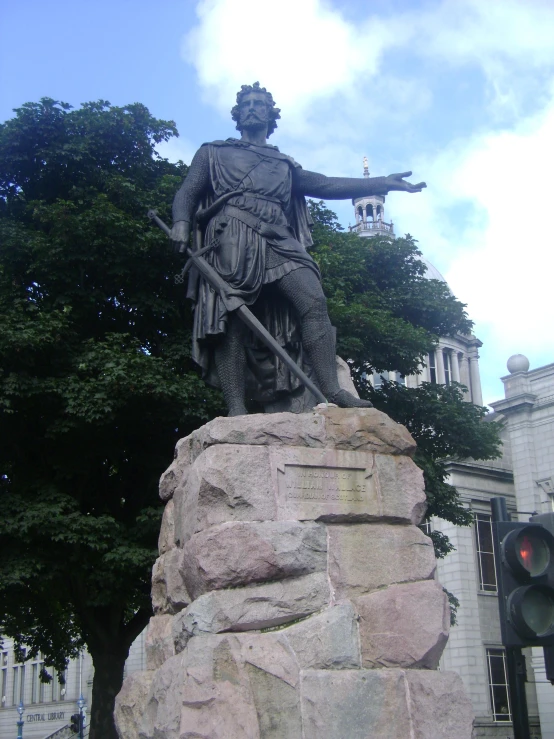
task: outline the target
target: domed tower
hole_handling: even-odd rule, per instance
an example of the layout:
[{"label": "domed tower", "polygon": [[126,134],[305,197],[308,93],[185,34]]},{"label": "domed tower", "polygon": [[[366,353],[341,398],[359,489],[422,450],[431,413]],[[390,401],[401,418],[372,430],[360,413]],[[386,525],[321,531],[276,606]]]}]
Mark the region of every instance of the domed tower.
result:
[{"label": "domed tower", "polygon": [[[482,395],[480,378],[478,349],[482,346],[482,342],[473,335],[457,334],[451,337],[440,337],[437,346],[427,356],[419,374],[406,377],[395,371],[375,373],[369,379],[375,388],[379,388],[384,380],[396,381],[409,387],[416,387],[423,382],[449,385],[453,382],[459,382],[467,387],[465,395],[466,399],[478,405],[482,405]],[[371,237],[377,235],[382,235],[394,238],[393,222],[386,223],[384,213],[385,196],[373,195],[358,198],[352,201],[355,209],[356,223],[348,229],[362,237]],[[422,255],[420,259],[426,267],[425,278],[442,281],[448,286],[442,274]],[[363,157],[363,176],[369,178],[368,159]]]},{"label": "domed tower", "polygon": [[[370,195],[351,200],[354,206],[356,222],[354,226],[349,226],[350,232],[356,233],[362,237],[370,237],[378,235],[383,235],[394,238],[393,222],[386,223],[384,209],[385,199],[385,195]],[[363,157],[363,177],[369,178],[368,162],[367,157]]]}]

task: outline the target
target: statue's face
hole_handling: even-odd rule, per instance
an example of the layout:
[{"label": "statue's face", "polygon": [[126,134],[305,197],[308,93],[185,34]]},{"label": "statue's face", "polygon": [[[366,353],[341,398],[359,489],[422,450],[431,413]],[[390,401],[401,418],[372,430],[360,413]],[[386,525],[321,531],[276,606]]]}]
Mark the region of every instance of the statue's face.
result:
[{"label": "statue's face", "polygon": [[265,94],[257,92],[250,92],[243,97],[239,105],[239,125],[240,129],[253,128],[260,128],[266,126],[269,121],[269,108],[267,104]]}]

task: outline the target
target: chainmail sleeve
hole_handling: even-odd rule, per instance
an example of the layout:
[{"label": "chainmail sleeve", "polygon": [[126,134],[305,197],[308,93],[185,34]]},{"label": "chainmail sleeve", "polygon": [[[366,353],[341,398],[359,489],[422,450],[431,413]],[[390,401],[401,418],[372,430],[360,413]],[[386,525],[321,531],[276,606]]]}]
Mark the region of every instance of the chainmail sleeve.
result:
[{"label": "chainmail sleeve", "polygon": [[293,175],[293,189],[297,194],[324,199],[346,199],[378,194],[383,195],[387,194],[389,190],[387,186],[385,177],[365,178],[330,177],[321,174],[301,169],[295,169]]},{"label": "chainmail sleeve", "polygon": [[202,146],[196,153],[192,161],[186,177],[176,194],[173,203],[173,222],[184,221],[191,221],[194,213],[202,196],[209,187],[210,183],[209,172],[209,155],[207,146]]}]

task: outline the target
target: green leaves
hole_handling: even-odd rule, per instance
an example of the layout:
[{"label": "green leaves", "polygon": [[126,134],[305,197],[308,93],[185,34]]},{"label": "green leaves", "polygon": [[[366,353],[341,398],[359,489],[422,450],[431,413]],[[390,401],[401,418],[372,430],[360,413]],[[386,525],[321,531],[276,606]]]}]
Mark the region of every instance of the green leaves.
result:
[{"label": "green leaves", "polygon": [[[147,209],[154,206],[168,220],[172,197],[187,171],[156,156],[154,145],[176,134],[173,123],[154,119],[142,104],[114,108],[105,101],[85,104],[79,110],[47,98],[18,108],[15,118],[0,126],[0,438],[0,489],[2,550],[0,554],[0,631],[43,651],[47,664],[62,664],[85,640],[90,648],[127,649],[150,614],[150,572],[154,561],[162,507],[157,494],[158,479],[172,457],[175,441],[215,415],[222,408],[220,396],[205,387],[190,359],[190,309],[172,278],[181,266],[164,237],[146,218]],[[110,610],[111,631],[106,629],[106,609]]]},{"label": "green leaves", "polygon": [[[446,386],[423,383],[414,390],[396,383],[385,382],[377,392],[364,380],[366,372],[394,370],[408,375],[416,372],[427,354],[435,347],[439,336],[470,333],[472,326],[461,303],[457,301],[443,282],[427,279],[414,239],[409,236],[392,240],[375,237],[365,238],[339,232],[334,214],[321,203],[310,203],[310,209],[315,222],[313,255],[320,267],[332,322],[337,328],[337,352],[348,360],[358,391],[378,408],[409,429],[418,444],[415,461],[423,469],[428,505],[427,517],[438,516],[458,525],[470,525],[473,516],[461,505],[457,490],[447,482],[447,459],[487,459],[499,456],[498,425],[484,422],[486,410],[464,400],[463,387],[455,383]],[[437,556],[443,557],[453,548],[447,537],[434,531],[432,536]]]},{"label": "green leaves", "polygon": [[391,240],[378,237],[364,238],[339,232],[332,212],[323,207],[322,203],[310,203],[310,210],[315,222],[313,256],[319,264],[331,319],[337,330],[337,350],[340,355],[347,357],[359,372],[393,369],[407,375],[416,372],[424,357],[434,346],[438,337],[457,333],[469,333],[472,325],[464,311],[464,306],[452,296],[447,286],[442,282],[425,278],[425,266],[418,258],[419,254],[412,236]]}]

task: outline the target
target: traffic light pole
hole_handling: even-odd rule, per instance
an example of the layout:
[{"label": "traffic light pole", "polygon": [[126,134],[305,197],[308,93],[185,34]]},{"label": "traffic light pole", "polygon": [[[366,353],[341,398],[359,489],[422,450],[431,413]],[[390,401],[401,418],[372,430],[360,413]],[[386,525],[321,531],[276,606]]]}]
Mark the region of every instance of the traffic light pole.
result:
[{"label": "traffic light pole", "polygon": [[[506,647],[507,667],[508,682],[512,716],[514,739],[530,739],[530,735],[527,702],[525,690],[526,675],[525,660],[520,647]],[[511,521],[507,509],[505,497],[496,497],[491,499],[492,523]],[[494,537],[495,558],[499,561],[501,554],[499,550],[497,536]],[[504,595],[499,591],[499,599]],[[501,602],[500,608],[504,607]]]}]

